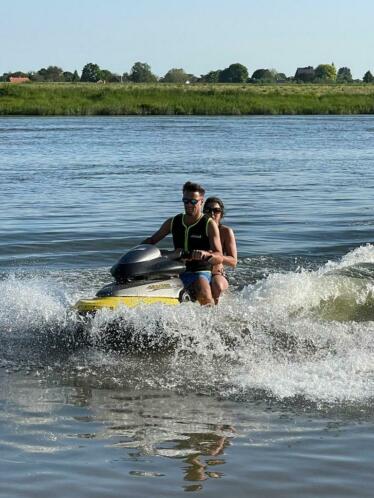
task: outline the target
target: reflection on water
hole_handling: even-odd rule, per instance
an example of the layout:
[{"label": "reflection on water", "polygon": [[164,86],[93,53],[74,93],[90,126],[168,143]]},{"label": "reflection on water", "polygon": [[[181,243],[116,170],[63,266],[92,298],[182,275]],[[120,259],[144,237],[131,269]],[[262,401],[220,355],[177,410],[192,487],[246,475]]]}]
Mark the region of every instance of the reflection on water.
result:
[{"label": "reflection on water", "polygon": [[[149,493],[147,482],[155,477],[160,484],[153,492],[153,496],[175,495],[180,490],[194,492],[205,490],[227,496],[214,483],[228,478],[237,496],[245,496],[244,488],[267,488],[267,496],[290,496],[282,476],[310,490],[309,497],[315,489],[314,477],[319,468],[320,453],[328,451],[328,455],[344,453],[349,442],[351,454],[360,448],[360,471],[353,474],[348,472],[357,456],[346,455],[337,468],[331,465],[329,473],[337,479],[343,471],[350,475],[348,486],[362,487],[361,478],[370,467],[370,443],[365,432],[372,422],[371,410],[354,410],[325,408],[321,409],[296,402],[292,405],[256,400],[244,402],[220,400],[207,396],[185,395],[153,390],[138,392],[123,389],[109,390],[82,386],[84,375],[77,386],[70,385],[62,379],[59,372],[50,367],[48,372],[2,374],[0,395],[2,400],[7,400],[0,416],[0,446],[6,451],[1,458],[2,467],[10,478],[18,476],[17,464],[33,475],[39,475],[43,468],[53,469],[52,479],[39,485],[40,496],[50,495],[54,472],[62,474],[69,489],[80,490],[80,496],[96,496],[103,475],[110,475],[111,480],[106,496],[121,497],[120,487],[131,478],[141,481],[144,494]],[[4,490],[9,496],[18,495],[27,479],[19,479],[6,484]],[[259,480],[255,476],[272,466],[274,472],[271,479]],[[318,496],[331,496],[329,486],[319,488]],[[56,488],[54,495],[61,498],[65,494]],[[87,481],[87,468],[91,478]]]},{"label": "reflection on water", "polygon": [[[216,458],[224,454],[225,447],[230,444],[227,436],[216,434],[218,433],[211,433],[193,434],[189,435],[188,440],[179,444],[177,448],[182,450],[190,450],[191,454],[184,459],[188,466],[186,467],[184,479],[188,481],[203,481],[210,478],[215,479],[223,477],[224,473],[217,470],[213,470],[216,466],[225,464],[224,458]],[[197,491],[203,488],[200,484],[191,485],[184,487],[188,491]],[[216,427],[215,430],[218,431],[225,430],[225,427]]]},{"label": "reflection on water", "polygon": [[[7,399],[7,409],[0,414],[0,445],[8,451],[7,465],[12,464],[15,458],[37,470],[46,455],[69,452],[74,460],[76,451],[85,455],[92,451],[102,451],[103,445],[115,452],[126,452],[125,461],[126,471],[129,475],[145,478],[167,476],[158,470],[158,459],[174,460],[183,480],[198,481],[224,476],[223,470],[215,470],[216,465],[223,469],[226,462],[225,450],[236,433],[232,427],[221,423],[228,415],[216,401],[205,397],[187,396],[177,396],[169,393],[155,392],[136,394],[130,391],[110,391],[93,389],[89,387],[61,385],[51,367],[48,376],[39,371],[26,375],[22,372],[2,376],[1,399]],[[151,457],[153,462],[151,470],[139,470],[139,463],[148,461]],[[188,491],[197,490],[200,486],[187,486]]]}]

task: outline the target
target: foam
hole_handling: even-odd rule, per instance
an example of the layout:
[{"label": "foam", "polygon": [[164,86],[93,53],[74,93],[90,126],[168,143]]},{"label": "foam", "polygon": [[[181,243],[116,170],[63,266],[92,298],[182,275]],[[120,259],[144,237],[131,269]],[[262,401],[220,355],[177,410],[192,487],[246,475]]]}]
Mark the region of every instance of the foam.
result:
[{"label": "foam", "polygon": [[[102,310],[85,325],[85,331],[99,354],[95,355],[86,351],[72,356],[66,368],[78,369],[83,365],[87,376],[106,382],[124,383],[134,388],[158,388],[197,393],[213,393],[220,396],[252,396],[260,391],[265,396],[281,399],[300,397],[309,401],[333,403],[357,402],[365,403],[374,396],[374,342],[371,311],[373,284],[370,265],[374,264],[374,246],[368,245],[356,249],[337,262],[330,262],[313,271],[304,270],[276,272],[255,283],[224,297],[219,307],[204,308],[192,303],[184,303],[176,307],[159,305],[131,308],[120,307],[114,311]],[[64,274],[57,279],[50,276],[10,276],[0,282],[0,291],[3,297],[0,309],[0,338],[22,336],[27,331],[42,331],[47,335],[68,335],[74,327],[81,326],[80,320],[69,307],[83,292],[82,274],[69,275],[68,285],[62,285]],[[131,331],[134,343],[146,338],[146,347],[135,362],[127,355],[99,350],[103,333],[114,324],[119,334]],[[162,356],[149,354],[149,350],[166,340],[173,345]],[[366,275],[344,271],[366,264]],[[252,280],[248,263],[248,282]]]}]

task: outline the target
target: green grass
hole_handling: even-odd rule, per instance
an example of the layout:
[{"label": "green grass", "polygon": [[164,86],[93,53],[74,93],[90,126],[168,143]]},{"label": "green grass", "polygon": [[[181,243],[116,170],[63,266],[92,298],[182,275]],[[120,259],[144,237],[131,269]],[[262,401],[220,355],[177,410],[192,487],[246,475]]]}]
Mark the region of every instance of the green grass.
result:
[{"label": "green grass", "polygon": [[152,84],[88,84],[54,83],[24,84],[18,85],[0,82],[0,115],[190,115],[286,115],[309,114],[374,114],[374,85],[251,85],[247,84],[215,85],[204,84],[184,85]]}]

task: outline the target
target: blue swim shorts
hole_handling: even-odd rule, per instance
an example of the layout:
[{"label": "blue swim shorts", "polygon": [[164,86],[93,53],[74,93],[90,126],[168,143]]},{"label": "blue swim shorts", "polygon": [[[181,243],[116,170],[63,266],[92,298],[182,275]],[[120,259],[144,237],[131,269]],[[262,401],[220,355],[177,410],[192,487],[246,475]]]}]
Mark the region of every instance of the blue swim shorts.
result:
[{"label": "blue swim shorts", "polygon": [[211,271],[198,271],[194,272],[188,271],[186,271],[179,275],[179,276],[182,281],[185,288],[187,288],[194,284],[199,278],[205,278],[208,282],[210,285],[212,277]]}]

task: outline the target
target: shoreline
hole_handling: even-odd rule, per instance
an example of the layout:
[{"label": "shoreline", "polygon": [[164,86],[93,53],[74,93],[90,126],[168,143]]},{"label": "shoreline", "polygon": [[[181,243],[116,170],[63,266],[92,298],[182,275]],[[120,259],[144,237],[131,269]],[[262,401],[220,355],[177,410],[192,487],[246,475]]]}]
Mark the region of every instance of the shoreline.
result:
[{"label": "shoreline", "polygon": [[201,84],[181,85],[160,83],[152,84],[101,84],[79,83],[30,83],[22,84],[0,83],[0,116],[141,116],[156,115],[175,116],[179,115],[194,116],[211,116],[332,115],[374,114],[374,85],[363,84],[341,85],[315,85],[277,84],[265,85],[243,84]]}]

